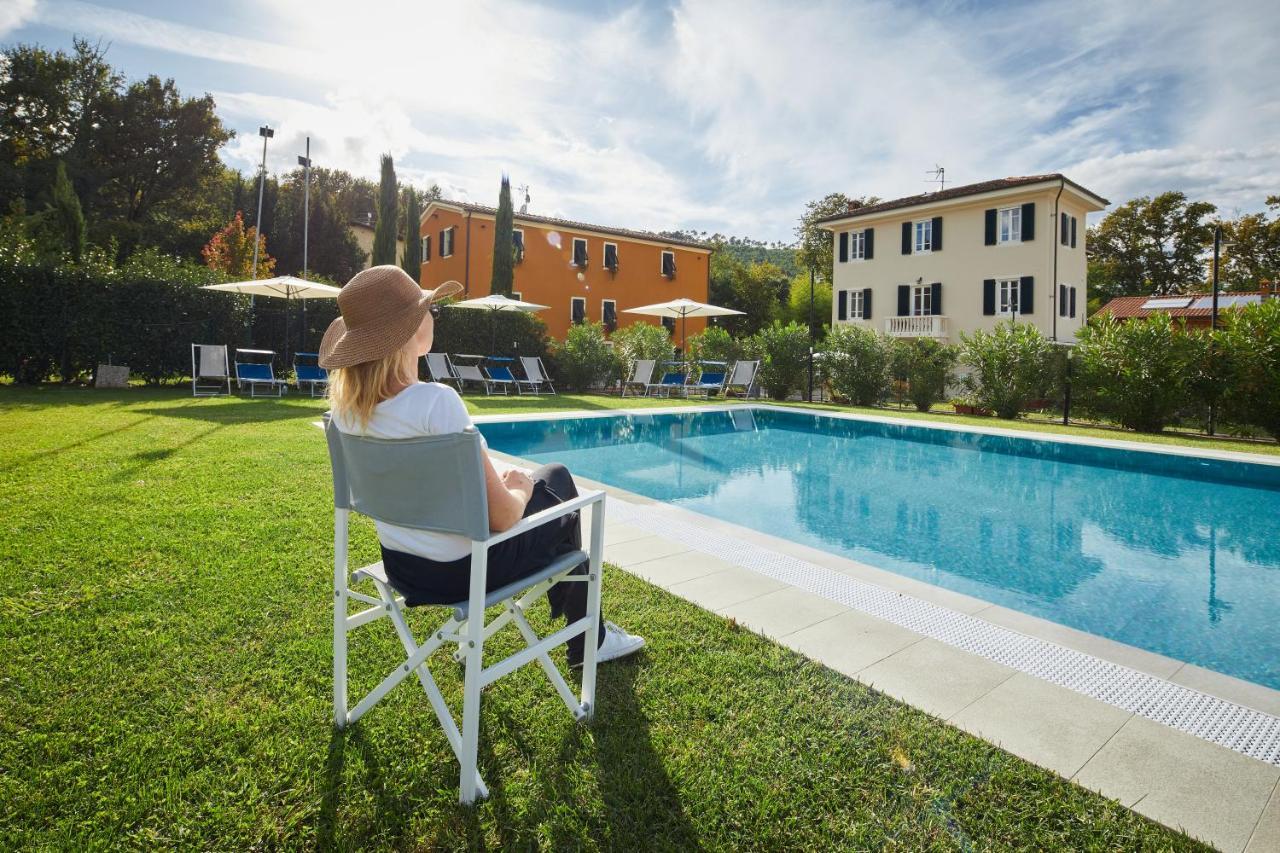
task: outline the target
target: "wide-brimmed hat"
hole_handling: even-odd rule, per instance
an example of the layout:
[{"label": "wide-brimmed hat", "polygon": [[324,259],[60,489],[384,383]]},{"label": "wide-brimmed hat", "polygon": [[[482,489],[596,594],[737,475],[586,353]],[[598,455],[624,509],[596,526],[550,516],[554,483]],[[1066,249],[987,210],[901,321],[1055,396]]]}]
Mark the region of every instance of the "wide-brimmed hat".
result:
[{"label": "wide-brimmed hat", "polygon": [[462,284],[449,280],[433,290],[423,290],[400,266],[382,265],[368,268],[358,273],[340,290],[337,301],[341,315],[330,324],[320,345],[319,364],[326,369],[342,368],[387,357],[401,349],[414,336],[431,304],[462,292]]}]

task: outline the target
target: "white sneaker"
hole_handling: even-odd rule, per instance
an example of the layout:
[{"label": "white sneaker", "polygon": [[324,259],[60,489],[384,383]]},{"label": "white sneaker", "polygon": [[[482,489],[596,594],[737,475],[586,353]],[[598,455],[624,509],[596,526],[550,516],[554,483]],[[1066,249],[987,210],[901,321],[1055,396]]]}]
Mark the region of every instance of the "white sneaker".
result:
[{"label": "white sneaker", "polygon": [[[630,634],[615,624],[609,621],[604,621],[605,637],[598,647],[596,658],[597,663],[607,662],[633,654],[646,645],[643,637]],[[580,662],[574,666],[581,666]]]}]

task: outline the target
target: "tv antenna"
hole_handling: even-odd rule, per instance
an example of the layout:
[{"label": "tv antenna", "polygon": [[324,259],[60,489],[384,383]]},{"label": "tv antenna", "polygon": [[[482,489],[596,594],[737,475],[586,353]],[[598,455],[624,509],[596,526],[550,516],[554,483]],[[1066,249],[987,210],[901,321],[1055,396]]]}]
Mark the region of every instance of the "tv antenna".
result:
[{"label": "tv antenna", "polygon": [[520,208],[519,213],[524,214],[528,214],[528,206],[531,200],[529,191],[530,189],[529,185],[519,185],[516,189],[524,195],[524,201]]},{"label": "tv antenna", "polygon": [[938,184],[940,191],[945,189],[945,168],[936,164],[934,170],[927,170],[925,174],[933,176],[925,182],[934,182]]}]

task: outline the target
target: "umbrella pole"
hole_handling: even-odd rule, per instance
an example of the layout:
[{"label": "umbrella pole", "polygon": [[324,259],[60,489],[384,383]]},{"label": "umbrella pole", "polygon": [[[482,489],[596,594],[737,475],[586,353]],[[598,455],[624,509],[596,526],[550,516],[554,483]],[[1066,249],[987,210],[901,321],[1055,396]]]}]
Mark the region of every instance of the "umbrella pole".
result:
[{"label": "umbrella pole", "polygon": [[497,309],[491,309],[492,318],[491,319],[491,342],[490,355],[496,355],[496,337]]}]

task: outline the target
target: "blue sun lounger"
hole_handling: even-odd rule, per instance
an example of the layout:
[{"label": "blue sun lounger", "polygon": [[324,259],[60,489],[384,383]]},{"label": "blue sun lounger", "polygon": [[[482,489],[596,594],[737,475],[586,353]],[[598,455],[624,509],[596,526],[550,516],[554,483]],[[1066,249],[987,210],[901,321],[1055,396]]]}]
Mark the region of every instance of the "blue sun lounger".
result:
[{"label": "blue sun lounger", "polygon": [[300,392],[306,384],[312,397],[321,396],[325,393],[329,379],[327,370],[318,365],[319,353],[295,352],[294,358],[295,385]]}]

